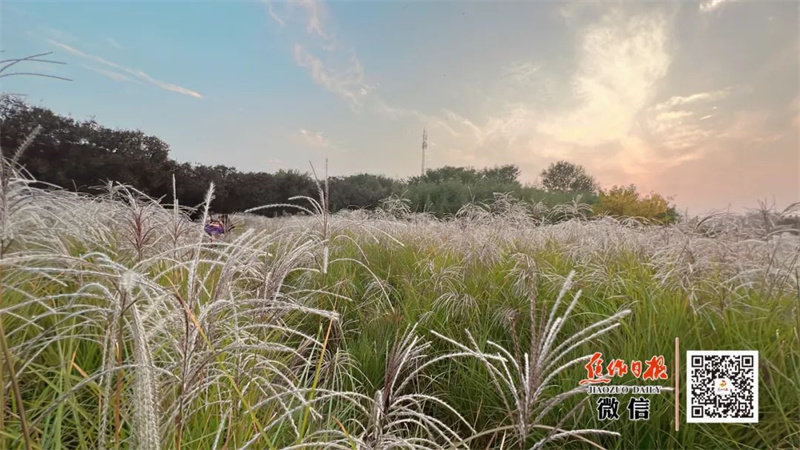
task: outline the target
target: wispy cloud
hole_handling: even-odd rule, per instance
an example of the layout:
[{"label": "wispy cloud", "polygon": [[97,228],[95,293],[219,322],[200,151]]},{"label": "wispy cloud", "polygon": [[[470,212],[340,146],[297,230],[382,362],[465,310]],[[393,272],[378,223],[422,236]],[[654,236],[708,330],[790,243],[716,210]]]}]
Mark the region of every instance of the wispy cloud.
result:
[{"label": "wispy cloud", "polygon": [[747,144],[761,144],[778,141],[783,135],[783,133],[770,130],[768,124],[772,117],[773,112],[762,110],[755,110],[751,111],[741,111],[734,114],[729,125],[724,128],[718,136],[722,139],[732,143]]},{"label": "wispy cloud", "polygon": [[[306,70],[313,81],[345,101],[354,110],[372,112],[381,118],[405,123],[395,125],[403,130],[424,126],[437,145],[427,154],[427,166],[447,164],[482,166],[509,163],[520,165],[526,181],[532,181],[545,165],[562,158],[585,166],[605,187],[615,183],[634,183],[643,190],[655,189],[668,195],[678,192],[690,198],[691,193],[670,177],[696,166],[707,166],[731,148],[781,143],[787,138],[773,131],[770,115],[734,111],[746,92],[706,84],[700,89],[694,80],[680,81],[687,72],[679,72],[687,61],[678,61],[673,43],[681,41],[672,34],[681,19],[672,6],[653,8],[651,4],[622,9],[608,1],[600,5],[583,3],[565,12],[566,24],[575,34],[575,62],[532,58],[522,53],[497,68],[485,84],[470,80],[472,90],[455,88],[478,95],[436,107],[413,102],[414,96],[390,100],[368,87],[366,71],[355,52],[326,48],[324,36],[335,38],[332,27],[326,25],[323,5],[311,1],[294,8],[304,14],[301,22],[292,22],[276,8],[274,21],[299,35],[293,43],[295,63]],[[326,148],[326,135],[302,129],[295,133],[304,146]],[[706,2],[710,11],[719,8],[722,2]],[[800,121],[796,106],[789,120]]]},{"label": "wispy cloud", "polygon": [[[96,55],[88,54],[76,48],[54,40],[48,39],[51,44],[81,58],[87,59],[132,75],[132,76],[165,90],[178,93],[200,99],[202,95],[194,91],[175,84],[165,82],[158,80],[141,70],[129,68]],[[129,81],[129,77],[123,75],[115,72],[106,71],[107,73],[102,74],[118,81]],[[96,72],[98,71],[94,69],[90,69]]]},{"label": "wispy cloud", "polygon": [[175,84],[165,82],[155,79],[146,73],[140,70],[135,70],[130,72],[142,79],[147,81],[152,84],[164,90],[178,93],[190,96],[196,98],[202,98],[202,95],[194,91]]},{"label": "wispy cloud", "polygon": [[377,83],[367,82],[363,66],[354,49],[347,50],[338,45],[336,36],[326,28],[325,18],[328,14],[322,2],[317,0],[292,0],[280,3],[280,12],[274,2],[265,1],[270,17],[282,27],[286,26],[290,28],[291,11],[298,8],[302,13],[302,34],[296,37],[293,47],[294,62],[301,68],[307,69],[313,81],[327,90],[343,99],[353,111],[360,111],[365,102],[377,87]]},{"label": "wispy cloud", "polygon": [[[489,102],[468,114],[446,108],[435,114],[380,103],[379,112],[389,117],[410,118],[425,124],[439,144],[435,157],[442,158],[442,163],[457,164],[491,165],[508,161],[520,165],[528,181],[549,162],[564,158],[584,165],[604,183],[613,183],[621,179],[636,183],[646,188],[653,186],[654,174],[702,158],[722,147],[728,128],[740,130],[739,135],[756,135],[757,124],[752,120],[732,127],[730,119],[715,108],[732,93],[730,89],[675,95],[659,99],[673,59],[669,19],[658,11],[632,15],[613,10],[596,21],[580,26],[577,33],[576,69],[565,86],[571,91],[559,92],[560,104],[550,105],[520,101],[507,89],[501,86],[488,94],[501,94],[506,103]],[[516,81],[547,79],[553,77],[543,65],[523,60],[505,66],[500,76]]]},{"label": "wispy cloud", "polygon": [[282,27],[285,25],[285,21],[278,15],[274,8],[273,3],[273,2],[267,1],[263,2],[267,5],[269,16]]},{"label": "wispy cloud", "polygon": [[709,123],[715,114],[707,114],[715,109],[714,103],[726,98],[732,92],[727,89],[710,92],[702,92],[686,96],[673,96],[663,102],[654,105],[642,113],[641,134],[645,136],[651,147],[669,150],[672,165],[690,158],[699,158],[703,151],[702,143],[720,134],[717,123]]},{"label": "wispy cloud", "polygon": [[574,95],[580,104],[573,110],[542,123],[540,130],[563,141],[584,145],[600,144],[617,141],[630,133],[637,113],[655,96],[657,85],[666,74],[670,63],[670,56],[667,51],[666,23],[660,15],[647,15],[629,18],[615,13],[607,15],[599,24],[590,26],[584,33],[579,59],[579,67],[574,79]]},{"label": "wispy cloud", "polygon": [[[296,38],[293,55],[295,63],[300,67],[307,69],[313,81],[328,91],[343,99],[354,112],[361,112],[367,107],[370,112],[391,119],[410,119],[423,125],[447,131],[452,137],[460,137],[465,133],[474,135],[476,130],[455,131],[459,124],[453,123],[453,117],[447,118],[447,111],[442,115],[428,114],[415,109],[391,105],[383,98],[374,92],[380,83],[367,81],[362,63],[353,49],[344,50],[333,33],[328,30],[325,21],[329,14],[320,0],[290,0],[283,2],[274,2],[263,0],[273,21],[282,27],[289,26],[291,18],[290,12],[298,7],[303,13],[301,26],[303,35]],[[533,66],[527,66],[523,64],[508,70],[517,70],[516,77],[526,76],[525,71],[534,70]],[[314,54],[310,48],[315,46],[320,50]],[[280,10],[275,5],[280,5]]]},{"label": "wispy cloud", "polygon": [[508,78],[518,83],[523,84],[527,83],[534,79],[534,75],[541,69],[541,65],[528,61],[519,61],[503,67],[503,77]]},{"label": "wispy cloud", "polygon": [[708,0],[703,2],[699,6],[699,11],[706,13],[716,10],[726,3],[729,3],[735,0]]},{"label": "wispy cloud", "polygon": [[327,31],[324,24],[325,18],[328,14],[326,9],[320,0],[294,0],[278,1],[262,0],[262,3],[266,4],[269,16],[283,28],[290,21],[296,17],[293,13],[299,8],[301,11],[301,22],[306,34],[311,37],[322,41],[326,49],[333,50],[336,45],[336,37],[331,33]]},{"label": "wispy cloud", "polygon": [[295,44],[294,57],[298,66],[308,69],[315,83],[336,94],[347,101],[351,108],[357,109],[362,106],[362,97],[368,94],[373,87],[364,82],[363,68],[354,54],[344,70],[334,70],[328,66],[321,60],[313,55],[302,45]]},{"label": "wispy cloud", "polygon": [[134,79],[120,73],[110,70],[95,67],[87,65],[82,65],[86,69],[97,73],[116,81],[127,82],[138,84],[142,84],[141,81]]},{"label": "wispy cloud", "polygon": [[304,128],[301,128],[294,133],[295,140],[306,146],[317,149],[321,149],[334,150],[339,148],[338,144],[321,132],[310,131]]},{"label": "wispy cloud", "polygon": [[123,50],[124,48],[119,42],[114,39],[108,36],[105,40],[107,44],[108,44],[112,47],[118,50]]},{"label": "wispy cloud", "polygon": [[655,106],[655,109],[661,111],[669,109],[678,106],[698,103],[699,102],[718,100],[724,98],[730,94],[730,89],[726,90],[722,90],[711,92],[703,92],[686,96],[674,96],[664,102],[660,103]]},{"label": "wispy cloud", "polygon": [[296,0],[296,3],[300,5],[307,13],[307,32],[318,36],[324,39],[332,39],[324,32],[322,25],[321,16],[323,12],[323,6],[321,2],[317,0]]},{"label": "wispy cloud", "polygon": [[411,108],[398,107],[389,105],[381,97],[375,97],[373,104],[374,112],[384,117],[395,120],[402,119],[410,119],[415,121],[424,126],[444,130],[452,137],[459,137],[464,136],[462,132],[456,130],[448,121],[443,118],[433,114],[427,114],[421,111]]},{"label": "wispy cloud", "polygon": [[[684,155],[672,154],[654,146],[641,134],[641,112],[650,110],[671,63],[667,20],[660,14],[623,15],[614,11],[578,30],[577,68],[572,77],[571,92],[562,93],[556,113],[547,105],[519,101],[504,86],[497,86],[507,102],[496,105],[482,116],[470,117],[451,109],[444,109],[440,114],[432,115],[384,106],[384,110],[426,120],[434,136],[437,129],[450,135],[449,139],[437,138],[440,142],[440,156],[452,158],[452,162],[490,165],[505,161],[515,161],[530,175],[538,173],[543,164],[559,159],[578,161],[602,178],[614,178],[620,171],[624,174],[636,174],[662,163],[677,163]],[[522,60],[504,67],[501,76],[519,83],[552,78],[540,64]],[[678,110],[654,110],[651,119],[662,125],[687,122],[690,117]],[[675,145],[685,145],[695,131],[686,128],[683,144],[675,137]],[[686,103],[685,99],[674,99],[674,103]]]}]

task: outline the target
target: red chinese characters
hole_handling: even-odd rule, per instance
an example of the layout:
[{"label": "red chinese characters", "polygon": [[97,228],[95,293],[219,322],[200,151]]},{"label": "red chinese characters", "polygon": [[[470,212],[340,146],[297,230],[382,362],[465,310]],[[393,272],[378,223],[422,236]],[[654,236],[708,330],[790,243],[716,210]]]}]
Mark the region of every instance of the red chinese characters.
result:
[{"label": "red chinese characters", "polygon": [[[629,371],[629,367],[623,359],[614,359],[609,362],[604,373],[603,366],[602,352],[596,352],[592,356],[589,362],[584,366],[587,371],[587,378],[579,382],[580,385],[588,384],[609,383],[611,378],[625,376]],[[641,378],[645,380],[668,379],[667,367],[664,362],[664,357],[660,355],[654,356],[645,362],[646,367],[643,371],[643,365],[641,361],[635,360],[631,361],[630,366],[630,373],[636,378]]]},{"label": "red chinese characters", "polygon": [[592,384],[601,383],[610,383],[610,378],[603,376],[603,372],[602,365],[603,361],[601,358],[602,354],[601,352],[597,352],[592,355],[590,362],[585,365],[587,372],[587,379],[582,380],[579,384],[583,385],[588,383]]},{"label": "red chinese characters", "polygon": [[631,367],[632,373],[634,377],[639,378],[641,374],[642,370],[642,362],[637,360],[632,362]]},{"label": "red chinese characters", "polygon": [[643,379],[647,380],[666,379],[668,378],[666,365],[664,363],[664,356],[653,356],[649,361],[646,361],[647,368],[642,376]]},{"label": "red chinese characters", "polygon": [[619,359],[614,359],[609,363],[608,368],[608,374],[610,377],[621,376],[625,375],[628,371],[628,367],[623,360]]}]

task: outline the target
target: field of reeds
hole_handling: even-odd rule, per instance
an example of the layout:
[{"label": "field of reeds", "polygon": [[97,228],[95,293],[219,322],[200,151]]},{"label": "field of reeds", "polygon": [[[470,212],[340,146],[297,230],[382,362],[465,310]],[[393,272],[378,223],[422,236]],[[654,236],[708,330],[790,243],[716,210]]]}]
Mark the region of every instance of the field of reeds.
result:
[{"label": "field of reeds", "polygon": [[[448,222],[410,213],[401,200],[386,202],[381,210],[327,214],[325,182],[302,216],[270,219],[252,214],[234,215],[235,231],[212,244],[175,198],[160,203],[128,187],[110,184],[104,194],[91,197],[34,184],[11,160],[3,160],[0,206],[0,342],[3,365],[0,382],[0,449],[285,449],[316,448],[366,449],[693,448],[800,448],[800,236],[776,226],[779,213],[766,211],[761,222],[723,215],[666,226],[649,226],[633,220],[584,220],[579,204],[544,213],[500,195],[491,205],[472,205]],[[593,398],[579,384],[591,353],[629,360],[664,355],[672,386],[675,337],[685,350],[758,350],[760,358],[760,421],[755,424],[686,424],[682,386],[680,431],[675,431],[673,391],[653,396],[647,422],[620,421],[598,422]],[[205,221],[214,186],[201,210]],[[558,224],[547,221],[550,213],[560,216]]]}]

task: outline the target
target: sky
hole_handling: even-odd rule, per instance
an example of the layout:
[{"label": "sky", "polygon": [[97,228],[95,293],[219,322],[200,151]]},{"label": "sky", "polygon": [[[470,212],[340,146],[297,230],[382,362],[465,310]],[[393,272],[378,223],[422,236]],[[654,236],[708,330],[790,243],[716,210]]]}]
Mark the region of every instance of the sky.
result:
[{"label": "sky", "polygon": [[678,209],[692,214],[757,207],[760,200],[782,209],[800,198],[800,2],[737,0],[664,1],[335,1],[303,0],[265,1],[63,1],[3,1],[0,7],[3,59],[48,52],[65,66],[30,62],[24,70],[71,78],[71,82],[38,77],[0,77],[2,93],[24,94],[27,101],[82,120],[92,118],[111,128],[137,129],[166,141],[176,161],[233,166],[241,171],[311,170],[328,162],[330,176],[368,172],[398,178],[420,174],[422,129],[428,133],[425,167],[518,165],[523,183],[536,183],[548,165],[561,159],[583,166],[604,188],[635,183],[640,192],[671,196]]}]

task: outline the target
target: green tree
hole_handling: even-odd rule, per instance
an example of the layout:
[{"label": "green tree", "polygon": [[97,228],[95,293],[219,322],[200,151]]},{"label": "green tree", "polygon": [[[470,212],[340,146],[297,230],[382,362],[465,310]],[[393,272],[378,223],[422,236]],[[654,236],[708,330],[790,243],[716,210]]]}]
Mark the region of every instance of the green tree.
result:
[{"label": "green tree", "polygon": [[332,211],[355,208],[357,209],[364,208],[372,209],[380,205],[381,200],[389,197],[395,189],[396,181],[390,178],[384,176],[368,174],[358,174],[345,177],[334,177],[329,180],[330,194],[330,206]]},{"label": "green tree", "polygon": [[588,175],[583,167],[566,161],[560,161],[551,165],[545,170],[541,174],[543,188],[551,192],[558,191],[563,191],[579,193],[593,193],[597,191],[598,187],[597,183],[592,177]]},{"label": "green tree", "polygon": [[176,166],[169,158],[169,146],[155,136],[148,136],[140,131],[114,130],[102,126],[93,120],[79,121],[58,115],[47,109],[39,107],[32,107],[12,96],[3,96],[0,100],[0,144],[5,148],[16,148],[37,125],[42,126],[42,131],[23,155],[20,161],[36,179],[64,187],[86,191],[109,180],[129,184],[156,197],[168,194],[171,189],[171,173]]},{"label": "green tree", "polygon": [[520,174],[520,169],[515,165],[504,165],[480,170],[470,167],[463,167],[445,166],[440,168],[427,170],[424,176],[420,177],[413,177],[408,181],[412,184],[422,182],[439,183],[451,181],[457,181],[466,184],[474,184],[480,182],[491,181],[500,183],[513,184],[519,185],[518,178]]},{"label": "green tree", "polygon": [[[31,106],[17,97],[3,96],[0,101],[0,144],[5,148],[16,148],[38,124],[43,130],[20,161],[36,179],[70,189],[91,192],[93,187],[104,185],[110,180],[130,185],[151,196],[172,202],[172,177],[175,176],[178,201],[184,206],[195,207],[203,202],[210,184],[214,182],[215,190],[211,208],[214,212],[229,213],[266,205],[292,203],[288,198],[303,195],[317,198],[316,184],[308,173],[282,170],[273,174],[258,172],[240,172],[229,166],[179,163],[169,158],[169,146],[158,138],[137,130],[109,129],[92,120],[79,121],[57,114],[46,108]],[[572,201],[576,193],[565,191],[546,191],[522,186],[519,181],[520,169],[513,164],[480,169],[448,166],[428,171],[424,176],[401,181],[378,175],[363,174],[330,178],[330,208],[332,212],[347,208],[376,208],[383,199],[397,194],[409,200],[412,210],[431,212],[442,218],[452,215],[468,202],[491,202],[497,193],[510,193],[515,197],[533,203],[543,202],[549,206]],[[256,214],[271,215],[298,212],[295,208],[285,207],[258,210]],[[583,195],[582,200],[592,204],[597,196]]]}]

